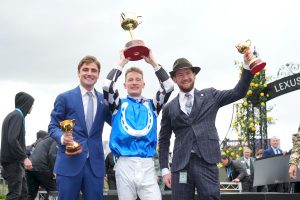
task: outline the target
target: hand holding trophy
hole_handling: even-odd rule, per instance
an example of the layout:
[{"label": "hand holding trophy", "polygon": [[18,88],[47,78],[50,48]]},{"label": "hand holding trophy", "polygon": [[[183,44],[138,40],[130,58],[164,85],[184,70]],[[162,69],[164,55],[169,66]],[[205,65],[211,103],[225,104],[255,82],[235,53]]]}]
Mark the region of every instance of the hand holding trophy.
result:
[{"label": "hand holding trophy", "polygon": [[266,65],[266,62],[263,61],[255,55],[253,53],[250,49],[251,43],[252,42],[248,39],[247,41],[239,43],[236,47],[239,53],[244,54],[244,61],[249,67],[252,74],[256,74],[256,73],[261,71]]},{"label": "hand holding trophy", "polygon": [[139,60],[143,58],[143,56],[148,56],[149,52],[149,50],[145,45],[144,47],[144,42],[141,40],[133,39],[133,30],[137,28],[137,26],[142,22],[138,20],[140,20],[141,16],[137,16],[133,13],[129,13],[121,13],[121,26],[125,31],[129,31],[131,37],[131,41],[130,41],[126,43],[124,52],[125,58],[126,58],[131,61],[135,61]]},{"label": "hand holding trophy", "polygon": [[[60,122],[61,129],[64,133],[66,137],[71,136],[72,136],[73,132],[73,128],[75,125],[75,119],[71,120],[65,120]],[[73,155],[80,154],[82,151],[82,147],[78,142],[74,141],[73,142],[72,144],[67,144],[66,147],[66,155]]]}]

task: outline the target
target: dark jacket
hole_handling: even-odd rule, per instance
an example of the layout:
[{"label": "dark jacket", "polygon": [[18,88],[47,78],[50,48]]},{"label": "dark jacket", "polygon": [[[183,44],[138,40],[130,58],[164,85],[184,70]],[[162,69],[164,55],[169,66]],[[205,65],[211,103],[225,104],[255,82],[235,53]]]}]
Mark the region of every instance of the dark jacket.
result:
[{"label": "dark jacket", "polygon": [[1,153],[1,164],[16,162],[23,162],[27,156],[26,157],[25,140],[25,117],[29,112],[32,106],[34,101],[33,97],[26,93],[21,92],[16,95],[15,100],[15,107],[16,109],[7,115],[3,122],[2,127]]},{"label": "dark jacket", "polygon": [[56,158],[58,148],[56,142],[49,136],[47,136],[39,141],[36,145],[34,150],[29,158],[31,160],[33,167],[31,171],[44,171],[53,172],[53,170]]},{"label": "dark jacket", "polygon": [[241,164],[241,163],[235,160],[231,160],[230,158],[229,165],[225,167],[226,172],[227,174],[228,180],[226,181],[231,181],[237,178],[242,182],[243,182],[244,178],[248,177],[246,170]]},{"label": "dark jacket", "polygon": [[114,167],[116,163],[117,160],[116,155],[115,157],[111,151],[106,157],[105,161],[105,165],[106,173],[108,176],[115,176],[115,172]]},{"label": "dark jacket", "polygon": [[159,160],[161,169],[168,168],[169,149],[170,145],[170,139],[173,133],[174,133],[176,139],[174,143],[172,165],[171,171],[174,172],[184,169],[188,164],[190,157],[193,144],[196,144],[195,152],[206,162],[210,164],[215,164],[219,162],[221,158],[221,155],[219,143],[219,138],[215,124],[216,116],[218,111],[221,107],[236,101],[244,97],[248,89],[253,76],[248,70],[243,70],[241,78],[235,87],[230,90],[218,90],[211,88],[200,90],[194,89],[194,103],[190,114],[188,117],[180,108],[179,95],[167,104],[165,106],[162,113],[161,123],[161,127],[159,135]]}]

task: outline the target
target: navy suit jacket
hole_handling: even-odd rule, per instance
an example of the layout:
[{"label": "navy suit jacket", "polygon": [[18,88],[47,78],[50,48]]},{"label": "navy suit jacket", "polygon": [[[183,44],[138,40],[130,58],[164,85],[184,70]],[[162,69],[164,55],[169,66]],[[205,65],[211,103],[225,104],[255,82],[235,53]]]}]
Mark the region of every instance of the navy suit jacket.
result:
[{"label": "navy suit jacket", "polygon": [[173,131],[175,135],[175,139],[171,171],[175,172],[185,168],[189,161],[193,144],[193,138],[196,137],[198,150],[197,154],[201,156],[207,163],[214,164],[218,163],[221,159],[220,154],[219,138],[215,124],[215,121],[218,109],[223,106],[236,101],[244,97],[248,89],[253,76],[249,71],[244,69],[241,78],[238,83],[233,89],[220,91],[213,88],[204,89],[200,91],[195,89],[194,96],[194,101],[191,113],[188,117],[180,108],[179,99],[179,95],[176,97],[164,107],[162,114],[161,126],[159,138],[159,157],[161,169],[168,168],[168,160],[170,140]]},{"label": "navy suit jacket", "polygon": [[[90,135],[88,135],[86,124],[81,92],[79,86],[76,88],[61,94],[56,98],[53,111],[51,113],[51,121],[48,128],[48,131],[51,137],[56,140],[59,147],[58,149],[54,172],[64,176],[76,176],[83,168],[88,156],[90,161],[91,167],[93,172],[96,177],[104,177],[104,154],[102,142],[102,134],[104,122],[111,124],[111,115],[102,94],[96,91],[97,101],[97,110],[91,130]],[[73,131],[73,136],[74,140],[80,143],[83,148],[83,152],[80,154],[72,156],[67,156],[65,153],[65,145],[61,145],[61,136],[64,134],[61,129],[59,124],[59,122],[68,119],[75,119],[76,121]]]},{"label": "navy suit jacket", "polygon": [[[276,155],[272,147],[269,147],[269,148],[265,150],[262,156],[262,158],[264,158],[274,156]],[[278,149],[280,152],[280,154],[283,154],[282,150],[278,148]]]}]

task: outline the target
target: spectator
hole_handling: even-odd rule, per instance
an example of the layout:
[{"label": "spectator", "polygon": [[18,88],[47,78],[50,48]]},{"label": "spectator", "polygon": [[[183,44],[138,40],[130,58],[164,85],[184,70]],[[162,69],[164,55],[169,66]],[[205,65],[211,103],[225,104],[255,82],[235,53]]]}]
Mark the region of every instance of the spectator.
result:
[{"label": "spectator", "polygon": [[117,161],[117,157],[111,152],[110,151],[106,157],[105,161],[106,175],[107,175],[106,177],[108,184],[110,190],[116,190],[116,186],[115,169],[115,165]]},{"label": "spectator", "polygon": [[28,157],[30,156],[35,148],[36,144],[45,137],[49,135],[48,134],[46,131],[41,130],[37,132],[36,136],[36,140],[33,144],[26,146],[26,153]]},{"label": "spectator", "polygon": [[[161,170],[159,164],[159,155],[157,151],[154,157],[154,163],[156,175],[157,181],[161,191],[163,191],[165,187],[165,184],[163,182]],[[157,149],[158,151],[158,148]]]},{"label": "spectator", "polygon": [[249,184],[249,178],[247,174],[246,170],[241,164],[241,163],[236,160],[233,160],[226,155],[221,155],[221,162],[225,168],[227,176],[227,181],[230,181],[236,183],[240,183],[241,181],[242,187],[242,192],[247,192],[248,188],[247,184]]},{"label": "spectator", "polygon": [[[275,136],[273,136],[270,140],[270,147],[263,152],[262,158],[265,158],[278,155],[283,155],[283,151],[279,148],[279,139]],[[283,192],[283,185],[282,183],[279,183],[275,184],[271,184],[267,185],[268,189],[268,192]]]},{"label": "spectator", "polygon": [[[33,168],[26,171],[27,182],[28,192],[28,200],[34,200],[38,192],[40,185],[49,193],[51,191],[56,191],[56,185],[53,172],[57,151],[57,145],[55,141],[49,136],[47,136],[42,139],[38,139],[38,140],[35,146],[35,149],[29,158],[31,160]],[[47,195],[45,199],[48,199],[48,193]]]},{"label": "spectator", "polygon": [[26,199],[27,195],[27,187],[26,182],[25,169],[32,169],[32,164],[26,154],[25,139],[25,117],[31,113],[33,102],[34,104],[34,98],[30,95],[24,92],[18,92],[15,97],[15,110],[9,113],[5,118],[2,125],[1,153],[1,164],[3,168],[2,174],[8,185],[8,192],[5,199],[14,199],[21,200]]},{"label": "spectator", "polygon": [[[291,151],[290,162],[289,160],[290,166],[289,173],[291,178],[294,179],[296,178],[295,174],[296,175],[298,170],[296,169],[299,167],[300,163],[300,126],[298,129],[298,133],[292,135],[292,139],[293,147]],[[291,188],[292,186],[292,191],[295,193],[300,193],[300,182],[293,182]],[[294,175],[293,173],[294,171]]]},{"label": "spectator", "polygon": [[244,190],[242,191],[250,192],[254,192],[253,182],[254,178],[254,164],[255,158],[251,157],[252,151],[250,148],[246,147],[244,147],[243,152],[243,157],[242,157],[237,160],[240,161],[245,169],[246,169],[248,176],[249,176],[248,183],[245,182],[244,187],[247,187],[242,189]]},{"label": "spectator", "polygon": [[255,155],[255,158],[258,159],[262,158],[263,152],[264,154],[264,148],[263,150],[262,148],[258,150]]}]

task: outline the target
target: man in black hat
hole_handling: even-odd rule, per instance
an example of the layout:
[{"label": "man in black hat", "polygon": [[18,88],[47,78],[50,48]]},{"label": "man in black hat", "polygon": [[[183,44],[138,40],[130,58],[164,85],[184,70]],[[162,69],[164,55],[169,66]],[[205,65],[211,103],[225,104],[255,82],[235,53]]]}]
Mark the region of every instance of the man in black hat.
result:
[{"label": "man in black hat", "polygon": [[7,181],[8,187],[8,191],[6,199],[14,199],[19,200],[27,199],[27,188],[24,168],[28,169],[32,169],[32,163],[28,158],[26,154],[25,143],[25,117],[31,112],[32,106],[34,102],[34,98],[30,95],[24,92],[18,92],[15,97],[15,110],[9,113],[4,120],[2,126],[1,154],[1,164],[3,167],[3,178]]},{"label": "man in black hat", "polygon": [[[195,191],[195,187],[202,199],[208,200],[213,199],[220,199],[220,184],[218,176],[218,169],[216,164],[220,161],[220,152],[219,139],[215,123],[215,119],[219,108],[226,105],[234,102],[244,97],[248,89],[253,76],[250,72],[249,69],[243,69],[242,75],[238,83],[233,89],[220,91],[213,88],[198,90],[194,88],[196,74],[200,71],[200,67],[193,66],[186,58],[178,58],[173,65],[173,69],[170,73],[173,80],[178,86],[180,90],[179,95],[165,106],[162,113],[161,127],[159,137],[159,158],[164,182],[168,187],[172,188],[172,200],[187,200],[194,199]],[[175,140],[172,163],[171,172],[169,171],[168,160],[169,149],[172,132],[175,134]],[[253,58],[253,55],[245,54],[245,63]],[[248,66],[243,67],[248,68]]]}]

